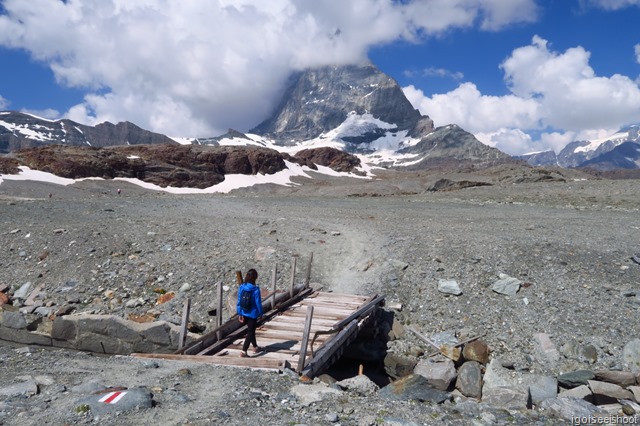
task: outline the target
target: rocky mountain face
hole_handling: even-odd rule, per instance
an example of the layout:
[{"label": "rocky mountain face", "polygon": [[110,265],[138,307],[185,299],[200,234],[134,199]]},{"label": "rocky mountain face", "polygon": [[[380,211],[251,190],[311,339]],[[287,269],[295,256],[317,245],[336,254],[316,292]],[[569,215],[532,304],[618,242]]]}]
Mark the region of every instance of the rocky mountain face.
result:
[{"label": "rocky mountain face", "polygon": [[84,146],[101,147],[117,145],[154,144],[177,144],[177,142],[164,135],[145,130],[129,122],[114,124],[107,122],[92,126],[83,125],[67,119],[53,121],[39,118],[29,114],[8,111],[0,113],[0,153],[7,153],[22,149],[54,144],[63,144],[71,146]]},{"label": "rocky mountain face", "polygon": [[14,174],[18,172],[18,164],[37,170],[51,173],[61,177],[74,179],[96,177],[107,179],[120,178],[133,178],[163,187],[208,188],[224,181],[227,174],[255,175],[259,173],[269,175],[286,169],[286,161],[316,169],[318,164],[340,171],[351,171],[360,164],[359,159],[336,149],[308,150],[292,156],[268,148],[256,147],[181,145],[158,144],[154,145],[134,145],[99,148],[79,146],[49,145],[21,150],[13,154],[12,158],[0,158],[0,173]]},{"label": "rocky mountain face", "polygon": [[460,165],[474,165],[478,167],[485,167],[512,162],[512,157],[495,148],[490,147],[480,142],[472,135],[455,124],[437,128],[431,133],[421,139],[416,145],[398,150],[403,154],[419,154],[421,159],[417,162],[413,160],[406,160],[411,163],[406,167],[411,170],[422,169],[426,167],[445,166],[454,162]]},{"label": "rocky mountain face", "polygon": [[352,112],[358,115],[369,114],[373,117],[389,125],[372,125],[359,135],[354,135],[352,140],[348,140],[357,150],[357,145],[375,140],[389,131],[407,131],[409,136],[419,137],[433,131],[433,122],[429,117],[421,115],[411,104],[405,96],[397,82],[370,64],[360,65],[333,66],[307,70],[296,75],[273,115],[249,132],[276,140],[279,144],[290,145],[300,141],[312,139],[339,127]]},{"label": "rocky mountain face", "polygon": [[640,169],[637,150],[640,145],[640,126],[631,126],[621,130],[607,139],[596,140],[574,141],[565,146],[561,152],[557,154],[553,151],[548,151],[520,156],[516,158],[524,160],[532,166],[547,166],[556,165],[566,168],[578,168],[583,167],[603,171],[624,169],[628,170]]}]

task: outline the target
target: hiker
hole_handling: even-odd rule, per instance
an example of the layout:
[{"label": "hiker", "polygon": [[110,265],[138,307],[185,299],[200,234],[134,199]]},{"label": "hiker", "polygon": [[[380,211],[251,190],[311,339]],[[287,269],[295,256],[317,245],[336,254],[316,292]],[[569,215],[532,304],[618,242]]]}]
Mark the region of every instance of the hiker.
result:
[{"label": "hiker", "polygon": [[257,345],[255,333],[258,319],[263,315],[260,288],[255,284],[258,276],[256,269],[251,269],[246,272],[245,282],[240,285],[238,292],[237,312],[240,322],[246,324],[247,328],[247,333],[240,356],[243,357],[248,357],[247,351],[250,344],[254,346],[254,353],[262,352],[264,348]]}]

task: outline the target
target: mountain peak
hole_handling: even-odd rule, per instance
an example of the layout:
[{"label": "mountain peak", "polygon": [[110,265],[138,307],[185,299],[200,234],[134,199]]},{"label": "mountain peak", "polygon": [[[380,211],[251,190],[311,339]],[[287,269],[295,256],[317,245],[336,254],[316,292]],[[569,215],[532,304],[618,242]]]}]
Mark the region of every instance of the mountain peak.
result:
[{"label": "mountain peak", "polygon": [[[292,77],[292,83],[285,93],[282,101],[272,116],[254,128],[249,132],[273,139],[283,145],[290,145],[300,141],[312,139],[337,128],[352,114],[369,115],[376,120],[386,123],[392,123],[393,131],[406,131],[410,133],[427,129],[433,131],[433,122],[414,108],[405,96],[397,82],[371,64],[328,66],[303,71]],[[364,138],[361,142],[370,142],[379,136],[380,132],[371,128],[370,138]],[[389,130],[389,126],[385,126],[384,131]]]}]

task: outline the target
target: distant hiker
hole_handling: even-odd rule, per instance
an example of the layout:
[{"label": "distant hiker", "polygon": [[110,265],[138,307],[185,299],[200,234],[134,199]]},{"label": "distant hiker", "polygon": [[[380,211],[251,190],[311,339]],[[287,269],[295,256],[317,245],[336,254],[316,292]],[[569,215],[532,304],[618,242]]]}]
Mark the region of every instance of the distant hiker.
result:
[{"label": "distant hiker", "polygon": [[53,193],[52,195],[51,191],[48,195],[49,198],[52,198]]},{"label": "distant hiker", "polygon": [[247,328],[247,333],[240,356],[243,357],[248,357],[247,351],[250,344],[254,346],[254,353],[262,352],[264,348],[258,346],[256,340],[255,334],[257,325],[258,318],[263,315],[262,305],[260,289],[256,283],[258,275],[255,269],[251,269],[246,273],[245,282],[240,285],[238,292],[237,312],[240,322],[246,324]]},{"label": "distant hiker", "polygon": [[118,195],[122,194],[121,193],[121,189],[119,187],[117,190]]}]

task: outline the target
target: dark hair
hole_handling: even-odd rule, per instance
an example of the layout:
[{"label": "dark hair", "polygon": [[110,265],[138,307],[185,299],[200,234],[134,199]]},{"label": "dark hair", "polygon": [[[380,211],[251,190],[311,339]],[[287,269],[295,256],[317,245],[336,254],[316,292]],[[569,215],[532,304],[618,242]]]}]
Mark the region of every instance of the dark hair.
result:
[{"label": "dark hair", "polygon": [[254,269],[249,269],[246,274],[245,279],[246,282],[250,283],[255,284],[256,278],[257,280],[258,275],[257,271]]}]

